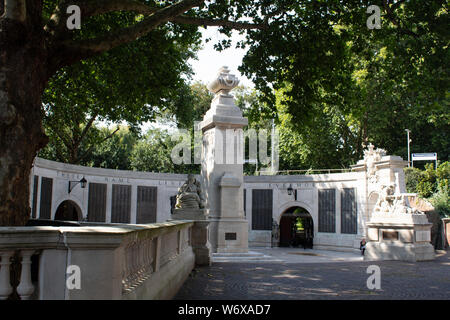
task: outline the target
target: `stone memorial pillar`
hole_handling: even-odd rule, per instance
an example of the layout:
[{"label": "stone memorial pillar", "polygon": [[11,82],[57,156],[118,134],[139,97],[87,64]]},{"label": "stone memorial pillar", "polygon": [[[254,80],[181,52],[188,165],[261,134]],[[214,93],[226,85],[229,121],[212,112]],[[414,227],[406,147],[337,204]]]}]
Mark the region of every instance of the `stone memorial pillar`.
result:
[{"label": "stone memorial pillar", "polygon": [[369,261],[380,260],[393,260],[418,261],[431,260],[435,258],[434,248],[431,244],[431,226],[425,214],[411,207],[408,200],[408,196],[416,195],[406,193],[405,179],[403,169],[407,164],[402,158],[395,156],[387,156],[384,149],[376,149],[370,144],[363,159],[353,166],[353,171],[361,171],[366,173],[367,193],[367,205],[369,212],[367,227],[367,243],[364,259]]},{"label": "stone memorial pillar", "polygon": [[213,252],[225,253],[248,252],[248,223],[244,216],[243,205],[243,177],[244,145],[243,128],[248,124],[248,120],[242,116],[242,111],[234,104],[234,98],[229,92],[238,85],[239,81],[236,76],[232,75],[227,67],[222,67],[219,71],[216,78],[208,85],[208,89],[215,95],[210,108],[205,115],[198,129],[202,130],[203,136],[202,159],[202,177],[205,190],[206,213],[210,222],[210,240]]}]

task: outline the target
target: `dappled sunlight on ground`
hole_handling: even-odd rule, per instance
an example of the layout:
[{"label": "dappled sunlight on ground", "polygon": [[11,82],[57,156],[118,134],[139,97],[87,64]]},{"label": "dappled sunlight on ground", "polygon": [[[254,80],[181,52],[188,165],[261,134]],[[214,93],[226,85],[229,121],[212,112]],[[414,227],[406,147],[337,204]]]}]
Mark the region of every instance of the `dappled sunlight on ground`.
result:
[{"label": "dappled sunlight on ground", "polygon": [[[305,263],[216,263],[209,267],[198,268],[182,287],[175,299],[231,299],[247,300],[256,299],[260,300],[271,299],[367,299],[450,299],[450,257],[448,252],[431,261],[414,263],[397,261],[370,262],[360,261]],[[379,265],[381,272],[381,290],[370,290],[367,286],[367,280],[370,275],[366,272],[369,265]]]}]

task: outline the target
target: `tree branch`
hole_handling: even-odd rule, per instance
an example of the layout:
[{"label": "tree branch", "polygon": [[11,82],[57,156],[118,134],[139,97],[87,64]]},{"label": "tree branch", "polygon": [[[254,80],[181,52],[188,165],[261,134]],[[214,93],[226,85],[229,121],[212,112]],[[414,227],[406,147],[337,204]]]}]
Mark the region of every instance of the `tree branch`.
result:
[{"label": "tree branch", "polygon": [[285,10],[281,8],[278,9],[270,13],[266,14],[266,16],[264,18],[264,24],[268,24],[269,19],[281,14],[284,14],[285,12]]},{"label": "tree branch", "polygon": [[397,9],[401,4],[405,2],[405,0],[401,0],[397,1],[398,2],[392,4],[391,7],[391,8],[393,11]]},{"label": "tree branch", "polygon": [[393,12],[403,1],[401,0],[398,2],[392,5],[392,7],[389,5],[388,0],[383,0],[384,10],[385,8],[386,13],[386,17],[396,26],[398,31],[404,34],[405,34],[418,38],[418,34],[409,29],[403,28],[397,20],[394,13]]},{"label": "tree branch", "polygon": [[131,11],[146,15],[156,12],[159,8],[152,7],[141,2],[133,0],[98,0],[94,1],[83,1],[77,4],[80,8],[83,17],[88,17],[103,14],[110,12],[121,11]]},{"label": "tree branch", "polygon": [[86,135],[88,131],[92,126],[94,122],[97,117],[98,114],[96,113],[94,113],[89,120],[86,125],[82,132],[81,131],[80,137],[78,143],[78,144],[83,140]]},{"label": "tree branch", "polygon": [[51,125],[49,126],[52,127],[53,130],[61,140],[69,151],[72,144],[70,140],[71,140],[70,138],[68,139],[66,138],[62,132],[61,132],[56,128]]},{"label": "tree branch", "polygon": [[172,22],[180,24],[185,24],[201,26],[222,26],[227,27],[238,30],[253,29],[263,29],[267,28],[267,24],[258,24],[243,22],[236,22],[227,20],[215,19],[203,18],[184,16],[179,16],[168,19]]},{"label": "tree branch", "polygon": [[4,16],[5,18],[21,22],[25,22],[26,18],[26,0],[4,0]]},{"label": "tree branch", "polygon": [[[77,163],[78,163],[86,157],[92,150],[97,144],[94,145],[91,145],[88,150],[81,155],[82,156],[77,157]],[[119,132],[120,127],[118,126],[111,134],[106,137],[99,143],[98,144],[101,144],[112,137],[118,130]]]},{"label": "tree branch", "polygon": [[64,20],[62,18],[65,14],[65,10],[63,10],[63,8],[67,8],[68,4],[68,0],[61,0],[57,6],[55,8],[49,20],[45,26],[43,27],[44,31],[48,32],[53,35],[58,34],[63,29],[65,25],[62,21]]},{"label": "tree branch", "polygon": [[56,8],[47,24],[44,28],[44,30],[58,36],[65,27],[64,21],[65,11],[68,5],[75,4],[79,6],[81,11],[81,15],[84,19],[92,16],[104,14],[117,11],[132,11],[141,14],[147,15],[156,12],[158,9],[134,0],[85,0],[76,2],[72,1],[63,0]]},{"label": "tree branch", "polygon": [[[169,6],[159,9],[141,3],[134,0],[101,0],[95,1],[83,0],[78,3],[84,12],[84,16],[101,14],[107,12],[124,10],[137,12],[146,16],[144,20],[132,26],[121,29],[114,33],[98,38],[82,40],[69,40],[61,38],[53,43],[51,51],[55,52],[49,69],[50,73],[59,68],[96,55],[109,50],[123,44],[131,42],[143,36],[161,24],[168,22],[201,26],[223,26],[238,30],[253,29],[263,29],[267,27],[267,20],[260,24],[205,18],[185,16],[182,14],[194,7],[198,6],[204,2],[204,0],[183,0]],[[60,31],[53,29],[53,38],[57,37]],[[55,18],[54,23],[63,24],[60,19]],[[68,0],[63,0],[60,8],[64,7]],[[280,13],[277,11],[269,15],[271,17]],[[56,12],[62,11],[57,9]],[[55,17],[59,16],[55,13]]]},{"label": "tree branch", "polygon": [[[81,8],[81,13],[84,18],[110,12],[121,11],[131,11],[145,15],[149,15],[158,11],[158,9],[134,0],[99,0],[95,1],[83,1],[76,4]],[[266,24],[269,18],[274,16],[282,12],[282,10],[278,10],[266,16],[264,24],[255,24],[243,22],[237,22],[225,20],[183,16],[175,17],[169,20],[175,23],[203,26],[224,26],[239,30],[250,29],[262,29],[266,27]],[[56,24],[61,24],[61,19],[56,16],[51,18]]]},{"label": "tree branch", "polygon": [[102,38],[89,39],[78,41],[68,41],[63,43],[68,47],[80,53],[82,55],[89,55],[101,53],[123,44],[131,42],[143,36],[155,28],[162,23],[169,21],[173,17],[177,16],[203,3],[203,0],[184,0],[177,3],[159,10],[155,12],[140,22],[130,27],[124,28],[113,34],[108,35]]},{"label": "tree branch", "polygon": [[60,160],[58,161],[63,163],[67,161],[67,158],[65,157],[64,156],[61,152],[61,150],[57,147],[54,148],[54,149],[56,153],[56,157]]}]

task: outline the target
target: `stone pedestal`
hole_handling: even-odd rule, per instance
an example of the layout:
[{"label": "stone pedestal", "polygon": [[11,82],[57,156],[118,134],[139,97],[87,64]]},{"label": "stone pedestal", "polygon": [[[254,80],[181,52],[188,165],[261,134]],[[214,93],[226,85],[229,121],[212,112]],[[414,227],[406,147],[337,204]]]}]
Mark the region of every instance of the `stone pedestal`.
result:
[{"label": "stone pedestal", "polygon": [[172,215],[173,220],[194,220],[194,226],[192,227],[191,240],[191,244],[193,251],[195,255],[195,264],[199,266],[205,266],[203,265],[211,266],[211,245],[209,241],[209,226],[210,222],[208,220],[204,209],[194,209],[186,208],[184,209],[175,209]]},{"label": "stone pedestal", "polygon": [[353,167],[353,171],[365,172],[367,202],[365,207],[363,236],[368,237],[364,259],[370,261],[387,260],[421,261],[435,259],[434,249],[431,243],[431,226],[425,214],[411,207],[407,198],[413,194],[406,193],[405,175],[403,169],[408,164],[399,156],[387,156],[384,149],[375,149],[373,145],[369,145],[368,149],[364,151],[364,158]]},{"label": "stone pedestal", "polygon": [[371,220],[368,224],[368,241],[364,259],[369,261],[386,260],[420,261],[433,260],[435,256],[434,248],[431,244],[431,226],[425,214],[408,214],[374,213]]},{"label": "stone pedestal", "polygon": [[248,124],[248,120],[242,116],[242,111],[235,105],[233,96],[228,93],[239,83],[235,76],[230,74],[228,69],[225,67],[220,69],[217,78],[207,86],[215,95],[210,108],[205,115],[199,126],[203,133],[202,164],[202,177],[206,195],[206,209],[210,224],[210,239],[213,252],[248,252],[248,223],[244,217],[243,204],[243,176],[244,146],[243,127]]},{"label": "stone pedestal", "polygon": [[444,218],[443,220],[442,218],[444,233],[444,248],[449,248],[450,242],[450,218]]},{"label": "stone pedestal", "polygon": [[177,208],[173,210],[172,219],[175,220],[206,220],[207,218],[205,209],[184,208]]},{"label": "stone pedestal", "polygon": [[230,173],[225,173],[220,180],[219,184],[220,190],[220,196],[221,200],[220,205],[220,210],[221,214],[220,219],[213,219],[211,223],[217,233],[217,247],[215,252],[223,253],[244,252],[248,252],[248,222],[244,217],[244,213],[241,207],[241,202],[236,199],[242,199],[241,186],[242,188],[242,181]]}]

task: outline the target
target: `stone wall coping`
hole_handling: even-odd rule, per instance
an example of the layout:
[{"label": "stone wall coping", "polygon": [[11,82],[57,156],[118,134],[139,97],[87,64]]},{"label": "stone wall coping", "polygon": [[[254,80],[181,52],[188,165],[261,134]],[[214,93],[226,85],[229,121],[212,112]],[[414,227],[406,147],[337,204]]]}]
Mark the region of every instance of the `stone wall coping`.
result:
[{"label": "stone wall coping", "polygon": [[140,179],[151,180],[160,180],[183,181],[187,180],[187,174],[160,173],[144,172],[125,170],[107,169],[103,168],[89,167],[71,164],[67,164],[49,160],[36,157],[34,163],[34,167],[39,168],[45,169],[56,170],[84,175],[100,176],[124,178]]},{"label": "stone wall coping", "polygon": [[214,127],[239,128],[241,128],[248,125],[248,119],[240,116],[229,116],[217,115],[214,115],[206,117],[205,118],[201,123],[200,121],[199,128],[204,131],[205,131]]},{"label": "stone wall coping", "polygon": [[[378,161],[374,162],[374,165],[379,169],[392,166],[403,167],[407,166],[407,161],[403,160],[404,159],[399,156],[391,155],[386,155],[388,156],[384,156]],[[353,165],[350,166],[353,171],[358,171],[365,170],[366,168],[366,164],[364,159],[358,161],[357,164]]]},{"label": "stone wall coping", "polygon": [[[47,169],[86,175],[112,177],[137,179],[148,180],[156,180],[185,181],[187,178],[187,174],[157,173],[144,172],[98,168],[61,163],[36,157],[34,165],[37,169]],[[355,181],[360,178],[360,172],[348,172],[346,173],[314,174],[310,175],[275,175],[253,176],[244,176],[244,183],[287,183],[322,182],[334,182]],[[200,175],[194,175],[199,179]]]},{"label": "stone wall coping", "polygon": [[244,182],[247,183],[293,183],[316,182],[320,183],[323,182],[335,182],[354,181],[358,180],[361,176],[361,174],[357,172],[348,172],[346,173],[337,173],[323,174],[301,175],[275,175],[253,176],[244,176]]},{"label": "stone wall coping", "polygon": [[369,227],[382,227],[405,226],[418,227],[425,226],[429,226],[434,225],[430,222],[426,222],[408,221],[400,222],[402,221],[374,221],[372,222],[368,222],[366,225]]},{"label": "stone wall coping", "polygon": [[[401,158],[397,156],[387,156],[389,157],[384,157],[379,161],[374,163],[376,167],[376,168],[380,169],[382,168],[396,166],[396,167],[400,167],[402,168],[407,166],[407,161],[405,161]],[[384,159],[387,158],[389,159]]]},{"label": "stone wall coping", "polygon": [[189,227],[193,225],[193,221],[172,221],[168,222],[140,225],[110,224],[103,226],[96,225],[92,226],[66,227],[39,226],[25,227],[0,227],[0,250],[13,250],[34,248],[35,249],[52,249],[75,248],[90,248],[94,249],[105,248],[115,248],[120,246],[126,238],[132,238],[136,239],[147,238],[154,238],[164,234]]},{"label": "stone wall coping", "polygon": [[367,227],[380,228],[390,228],[395,229],[396,227],[399,228],[403,228],[408,227],[412,229],[415,227],[424,226],[430,226],[433,224],[431,223],[426,223],[420,224],[414,223],[410,223],[404,222],[406,223],[386,222],[368,222],[370,223],[366,223]]}]

